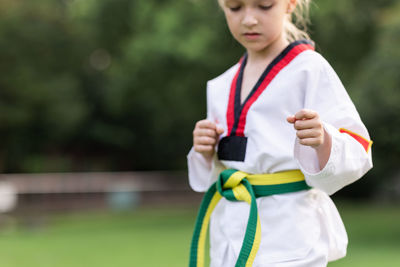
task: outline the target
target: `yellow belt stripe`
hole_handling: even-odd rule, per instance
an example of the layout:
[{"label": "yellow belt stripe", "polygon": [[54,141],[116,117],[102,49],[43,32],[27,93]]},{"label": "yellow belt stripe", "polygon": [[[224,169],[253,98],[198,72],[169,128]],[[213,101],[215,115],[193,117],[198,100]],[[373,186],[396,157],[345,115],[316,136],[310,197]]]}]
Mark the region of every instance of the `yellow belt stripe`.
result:
[{"label": "yellow belt stripe", "polygon": [[197,266],[204,266],[204,264],[205,258],[204,260],[205,250],[204,252],[205,246],[206,236],[208,228],[210,217],[215,207],[218,203],[219,201],[222,197],[220,193],[216,192],[210,202],[209,206],[205,215],[203,223],[201,229],[198,242],[198,251]]},{"label": "yellow belt stripe", "polygon": [[288,183],[303,181],[304,177],[303,173],[299,170],[293,170],[289,171],[281,172],[269,174],[253,174],[247,175],[247,180],[253,185],[272,185]]},{"label": "yellow belt stripe", "polygon": [[[252,267],[252,265],[255,259],[255,257],[259,248],[261,240],[261,227],[259,217],[257,214],[257,219],[256,234],[255,234],[253,246],[248,259],[245,267]],[[249,204],[251,204],[251,196],[244,185],[242,184],[241,184],[237,186],[232,190],[236,198],[236,199],[245,201]],[[239,177],[244,173],[238,172],[231,176],[231,178],[226,182],[228,183],[232,178],[236,179],[237,178],[233,176],[237,174],[237,173],[241,173],[238,175]]]},{"label": "yellow belt stripe", "polygon": [[252,249],[249,256],[248,260],[246,264],[246,267],[252,267],[252,265],[254,261],[258,250],[260,245],[261,239],[261,227],[259,217],[257,219],[257,223],[256,232]]},{"label": "yellow belt stripe", "polygon": [[240,183],[242,179],[249,175],[244,172],[238,171],[231,175],[231,176],[228,180],[224,185],[223,188],[233,188]]}]

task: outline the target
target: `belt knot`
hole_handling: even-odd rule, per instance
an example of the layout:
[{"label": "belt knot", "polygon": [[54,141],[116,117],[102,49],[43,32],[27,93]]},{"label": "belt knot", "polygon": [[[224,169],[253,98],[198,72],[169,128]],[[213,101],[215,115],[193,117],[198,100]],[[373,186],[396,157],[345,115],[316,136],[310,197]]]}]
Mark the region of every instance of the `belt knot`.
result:
[{"label": "belt knot", "polygon": [[253,194],[251,187],[252,187],[248,180],[246,178],[249,174],[233,169],[226,169],[221,172],[216,183],[217,190],[222,196],[231,201],[244,201],[248,202],[250,201],[248,193]]},{"label": "belt knot", "polygon": [[268,196],[276,194],[281,194],[310,189],[304,180],[304,176],[300,170],[294,170],[271,174],[249,174],[233,169],[226,169],[220,173],[217,181],[211,185],[205,194],[199,210],[191,245],[190,260],[189,267],[203,267],[205,263],[205,244],[207,237],[207,231],[211,215],[214,209],[222,197],[232,201],[244,201],[249,203],[250,209],[248,220],[243,243],[236,262],[235,267],[251,267],[254,261],[261,239],[261,228],[257,208],[256,198],[262,196]]}]

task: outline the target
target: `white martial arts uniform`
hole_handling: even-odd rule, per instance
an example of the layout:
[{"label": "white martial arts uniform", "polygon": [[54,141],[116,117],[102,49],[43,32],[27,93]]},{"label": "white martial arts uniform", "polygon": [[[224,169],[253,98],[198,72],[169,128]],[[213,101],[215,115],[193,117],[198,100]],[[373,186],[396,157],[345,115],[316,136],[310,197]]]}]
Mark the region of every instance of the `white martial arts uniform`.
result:
[{"label": "white martial arts uniform", "polygon": [[[257,174],[299,169],[304,173],[307,184],[314,189],[297,192],[258,198],[257,202],[261,225],[261,244],[254,262],[253,267],[319,267],[326,266],[327,262],[346,256],[347,236],[341,219],[335,206],[328,196],[358,179],[372,167],[369,135],[344,87],[327,61],[319,54],[312,50],[306,50],[299,54],[279,71],[250,107],[246,116],[244,134],[248,138],[244,161],[220,160],[215,156],[211,164],[192,149],[188,155],[189,182],[194,191],[205,192],[223,169],[230,168]],[[213,212],[210,224],[210,254],[212,267],[233,267],[240,251],[249,214],[249,204],[242,202],[231,202],[223,198]],[[287,117],[304,108],[317,111],[327,132],[332,138],[332,147],[330,157],[325,167],[320,171],[317,155],[313,148],[299,144],[294,126],[286,121]],[[241,65],[237,64],[219,76],[207,83],[207,119],[219,124],[225,131],[221,138],[229,132],[227,111],[230,100],[231,84]],[[352,132],[340,132],[341,127]]]}]

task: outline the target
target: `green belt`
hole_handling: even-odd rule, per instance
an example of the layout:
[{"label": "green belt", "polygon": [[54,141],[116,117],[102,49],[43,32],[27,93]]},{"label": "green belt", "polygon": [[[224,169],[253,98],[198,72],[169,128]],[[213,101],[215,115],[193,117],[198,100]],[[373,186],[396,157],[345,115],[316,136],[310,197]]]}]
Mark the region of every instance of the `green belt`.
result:
[{"label": "green belt", "polygon": [[208,189],[203,198],[197,218],[191,245],[189,267],[203,267],[205,255],[205,244],[208,227],[211,214],[218,202],[223,197],[231,201],[245,201],[250,204],[250,212],[243,242],[235,267],[250,267],[252,265],[261,241],[261,231],[259,218],[257,209],[256,198],[261,197],[305,190],[311,188],[305,183],[304,176],[300,170],[295,170],[282,172],[271,174],[249,174],[232,169],[226,169],[220,173],[218,180]]}]

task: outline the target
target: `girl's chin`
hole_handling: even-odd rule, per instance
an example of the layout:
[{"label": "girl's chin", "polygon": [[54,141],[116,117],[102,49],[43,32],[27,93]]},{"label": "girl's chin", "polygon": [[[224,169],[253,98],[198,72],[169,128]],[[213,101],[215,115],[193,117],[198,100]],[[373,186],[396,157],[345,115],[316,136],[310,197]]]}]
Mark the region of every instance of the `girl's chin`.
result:
[{"label": "girl's chin", "polygon": [[263,46],[257,45],[259,46],[253,45],[254,46],[248,45],[244,47],[246,48],[246,50],[250,53],[263,53],[267,48],[267,46]]}]

